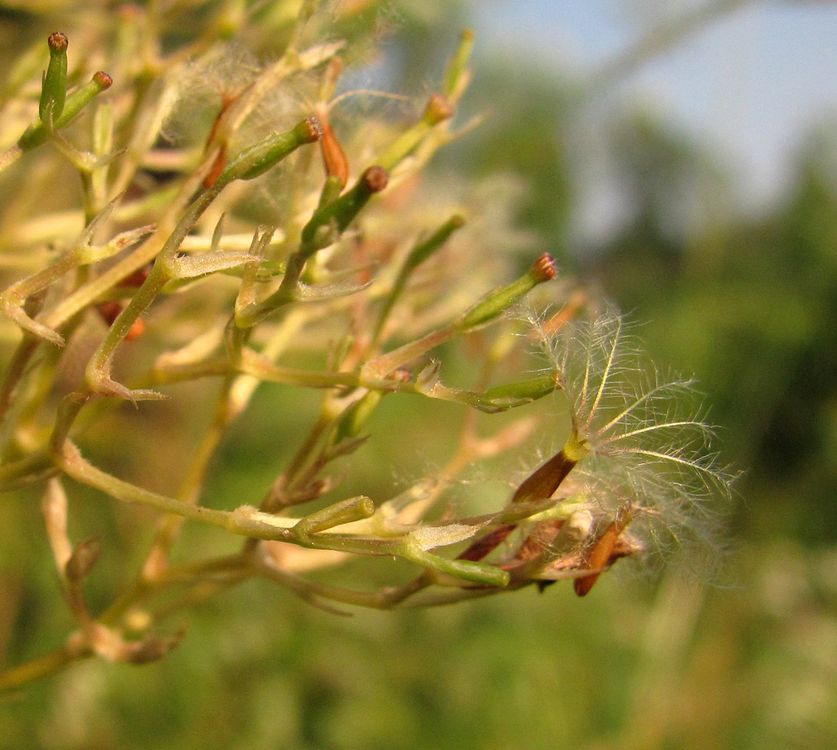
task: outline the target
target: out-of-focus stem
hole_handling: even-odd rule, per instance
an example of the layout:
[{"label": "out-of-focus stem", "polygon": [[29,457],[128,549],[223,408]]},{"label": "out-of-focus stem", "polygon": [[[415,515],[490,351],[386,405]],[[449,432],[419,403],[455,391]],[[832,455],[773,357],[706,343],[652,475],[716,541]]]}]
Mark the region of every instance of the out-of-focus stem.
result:
[{"label": "out-of-focus stem", "polygon": [[92,655],[92,652],[79,652],[66,646],[29,661],[0,672],[0,691],[16,688],[59,671],[78,658]]}]

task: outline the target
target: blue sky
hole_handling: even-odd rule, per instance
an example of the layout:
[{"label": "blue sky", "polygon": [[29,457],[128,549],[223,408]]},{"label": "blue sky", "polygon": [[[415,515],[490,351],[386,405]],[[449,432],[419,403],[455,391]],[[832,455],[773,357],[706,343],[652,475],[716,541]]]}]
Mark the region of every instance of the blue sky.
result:
[{"label": "blue sky", "polygon": [[[805,133],[815,123],[824,121],[829,112],[837,123],[837,3],[823,0],[752,1],[724,15],[628,75],[609,96],[615,103],[638,98],[665,118],[672,120],[720,153],[733,176],[743,204],[756,209],[776,198],[787,181],[788,167]],[[497,0],[470,0],[471,15],[481,54],[535,57],[538,63],[556,67],[577,77],[589,74],[652,27],[662,12],[676,14],[709,0]]]}]

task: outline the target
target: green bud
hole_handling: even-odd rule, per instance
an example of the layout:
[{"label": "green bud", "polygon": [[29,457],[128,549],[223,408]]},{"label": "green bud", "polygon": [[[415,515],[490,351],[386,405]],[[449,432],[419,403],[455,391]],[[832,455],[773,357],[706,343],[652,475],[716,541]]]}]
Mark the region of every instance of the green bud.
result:
[{"label": "green bud", "polygon": [[494,406],[510,408],[537,400],[555,391],[559,386],[557,373],[553,372],[546,375],[519,382],[493,387],[481,394],[480,401]]},{"label": "green bud", "polygon": [[[354,186],[340,197],[315,211],[312,217],[302,230],[300,252],[302,257],[307,258],[326,245],[342,233],[374,194],[382,191],[387,186],[389,177],[387,171],[377,165],[366,169]],[[334,230],[326,233],[320,230],[334,226]]]},{"label": "green bud", "polygon": [[463,315],[454,326],[461,331],[467,331],[483,325],[491,321],[521,299],[536,286],[554,278],[557,272],[554,259],[547,253],[543,253],[535,261],[526,274],[504,287],[492,291]]},{"label": "green bud", "polygon": [[404,132],[395,140],[381,157],[379,161],[386,169],[392,169],[415,150],[431,130],[437,125],[451,118],[454,112],[451,102],[441,94],[435,93],[430,96],[420,119]]},{"label": "green bud", "polygon": [[[112,86],[112,77],[105,72],[101,71],[95,73],[89,82],[67,97],[60,117],[53,120],[53,129],[58,129],[65,126],[78,115],[85,106],[97,95]],[[40,145],[47,140],[49,132],[40,118],[30,125],[20,138],[17,145],[25,151]]]},{"label": "green bud", "polygon": [[215,183],[215,187],[220,188],[237,179],[249,180],[257,177],[270,169],[300,146],[317,141],[321,133],[319,122],[315,116],[309,116],[288,131],[273,134],[243,150],[236,158],[225,167]]},{"label": "green bud", "polygon": [[41,119],[45,119],[47,111],[51,109],[51,115],[53,122],[59,118],[63,111],[66,97],[67,77],[67,53],[68,41],[66,36],[60,32],[54,32],[48,38],[50,60],[43,78],[41,95],[39,105],[39,115]]}]

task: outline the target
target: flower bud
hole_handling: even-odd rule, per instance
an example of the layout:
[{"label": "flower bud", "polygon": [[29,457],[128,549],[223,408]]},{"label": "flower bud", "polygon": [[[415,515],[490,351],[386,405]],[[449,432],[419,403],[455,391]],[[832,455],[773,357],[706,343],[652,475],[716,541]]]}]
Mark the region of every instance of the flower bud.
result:
[{"label": "flower bud", "polygon": [[[66,125],[79,114],[82,109],[97,95],[111,86],[113,81],[110,75],[102,71],[97,71],[89,82],[66,98],[61,115],[53,120],[53,129],[58,129]],[[42,120],[38,119],[35,123],[29,126],[20,138],[17,145],[24,151],[35,147],[46,141],[49,133]]]},{"label": "flower bud", "polygon": [[[374,194],[386,188],[389,178],[388,172],[380,166],[372,166],[366,169],[354,186],[337,199],[317,210],[302,230],[300,252],[303,257],[307,258],[321,248],[326,246],[342,233]],[[320,230],[334,227],[334,231],[328,231],[324,233]]]},{"label": "flower bud", "polygon": [[491,321],[521,299],[536,286],[550,280],[556,276],[557,272],[554,259],[547,253],[543,253],[535,261],[526,274],[504,287],[492,291],[463,315],[455,326],[461,331],[467,331],[483,325]]},{"label": "flower bud", "polygon": [[235,179],[249,180],[256,178],[270,169],[300,146],[317,141],[321,135],[321,127],[318,119],[314,115],[307,117],[290,130],[279,133],[275,133],[243,150],[233,161],[228,164],[216,181],[215,187],[219,189]]},{"label": "flower bud", "polygon": [[361,182],[365,190],[370,194],[378,193],[384,190],[388,184],[389,176],[386,170],[379,166],[371,166],[365,170],[361,178]]},{"label": "flower bud", "polygon": [[103,71],[98,71],[92,77],[91,81],[97,88],[96,94],[108,89],[112,86],[113,81],[112,77],[107,73]]},{"label": "flower bud", "polygon": [[534,262],[530,269],[530,273],[539,283],[551,280],[557,275],[557,267],[554,258],[548,253],[542,253]]},{"label": "flower bud", "polygon": [[48,38],[50,60],[43,79],[41,95],[39,103],[39,116],[43,121],[46,117],[46,113],[50,109],[53,122],[61,115],[65,104],[67,80],[67,53],[68,41],[66,36],[60,32],[53,32]]}]

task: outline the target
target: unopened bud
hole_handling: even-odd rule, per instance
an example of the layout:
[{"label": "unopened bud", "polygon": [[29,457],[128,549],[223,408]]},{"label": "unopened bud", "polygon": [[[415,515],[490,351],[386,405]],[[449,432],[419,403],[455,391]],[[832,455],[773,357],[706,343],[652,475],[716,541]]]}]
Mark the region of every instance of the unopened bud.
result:
[{"label": "unopened bud", "polygon": [[302,230],[300,252],[303,257],[307,257],[334,241],[347,227],[374,194],[380,192],[386,188],[389,178],[388,172],[380,166],[371,166],[365,170],[354,186],[338,198],[319,208]]},{"label": "unopened bud", "polygon": [[299,122],[296,126],[287,131],[272,134],[261,141],[245,149],[224,169],[216,182],[216,188],[221,188],[231,181],[237,179],[249,180],[259,176],[270,169],[300,146],[317,141],[321,137],[322,131],[318,118],[312,115]]},{"label": "unopened bud", "polygon": [[113,85],[113,78],[107,73],[103,71],[97,71],[93,76],[91,80],[98,88],[100,92],[108,89]]},{"label": "unopened bud", "polygon": [[65,34],[61,32],[54,32],[48,36],[48,44],[51,54],[63,52],[68,48],[68,40]]},{"label": "unopened bud", "polygon": [[53,122],[59,118],[63,111],[65,105],[67,80],[67,53],[68,41],[66,36],[60,32],[53,32],[48,38],[48,43],[50,58],[48,66],[43,79],[41,95],[39,103],[39,115],[42,120],[46,118],[48,109]]},{"label": "unopened bud", "polygon": [[459,330],[466,331],[484,325],[497,317],[522,298],[534,287],[555,277],[556,269],[552,257],[545,252],[536,260],[527,273],[506,286],[495,290],[487,295],[463,315],[456,325]]},{"label": "unopened bud", "polygon": [[317,141],[322,135],[322,127],[317,115],[309,115],[300,122],[296,128],[300,138],[307,143],[312,143]]},{"label": "unopened bud", "polygon": [[557,266],[555,260],[550,254],[545,252],[540,255],[533,264],[530,269],[530,273],[538,280],[542,282],[548,281],[554,278],[557,274]]},{"label": "unopened bud", "polygon": [[[53,120],[52,125],[54,129],[63,127],[76,117],[85,106],[97,95],[111,86],[113,82],[111,76],[103,71],[99,71],[93,75],[92,79],[86,84],[66,98],[61,115]],[[40,118],[25,131],[18,141],[18,146],[23,150],[27,150],[45,142],[49,133]]]}]

